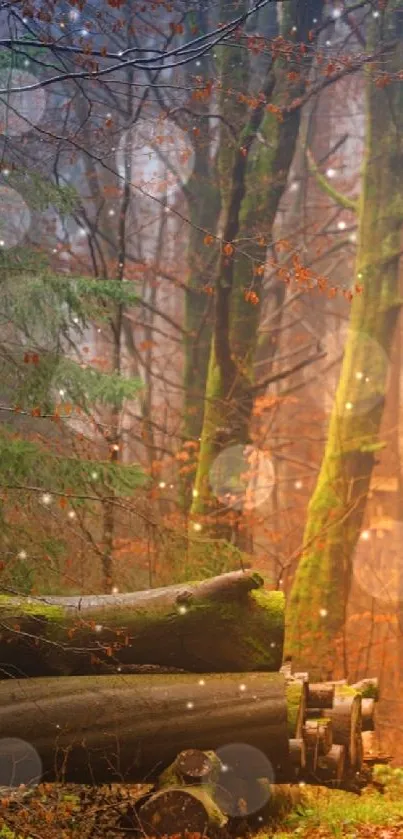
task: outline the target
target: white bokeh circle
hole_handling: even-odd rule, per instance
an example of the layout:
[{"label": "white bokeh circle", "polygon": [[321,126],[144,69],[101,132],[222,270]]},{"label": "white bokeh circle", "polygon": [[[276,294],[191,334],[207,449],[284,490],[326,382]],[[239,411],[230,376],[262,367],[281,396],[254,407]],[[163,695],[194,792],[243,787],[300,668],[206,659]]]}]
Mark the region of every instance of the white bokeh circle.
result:
[{"label": "white bokeh circle", "polygon": [[275,470],[271,459],[268,453],[252,445],[245,445],[237,444],[223,449],[215,459],[209,473],[210,484],[214,494],[221,504],[229,509],[240,510],[247,512],[254,510],[268,500],[273,490],[275,482]]},{"label": "white bokeh circle", "polygon": [[42,773],[42,761],[35,748],[27,742],[18,738],[4,738],[0,740],[0,787],[14,787],[22,785],[27,786],[41,782]]},{"label": "white bokeh circle", "polygon": [[140,120],[130,129],[123,133],[116,153],[116,159],[119,175],[123,178],[128,166],[130,179],[132,184],[141,188],[145,193],[153,198],[163,199],[172,197],[188,179],[193,169],[194,157],[193,147],[186,133],[170,120],[159,121],[155,119]]},{"label": "white bokeh circle", "polygon": [[386,388],[390,361],[387,352],[376,339],[362,331],[350,329],[346,330],[340,330],[337,334],[329,332],[325,339],[324,344],[327,353],[322,365],[327,368],[333,359],[337,359],[343,351],[350,353],[350,361],[351,377],[345,384],[345,388],[339,388],[339,373],[337,365],[334,366],[334,375],[327,373],[323,378],[323,388],[318,388],[317,381],[312,390],[312,398],[319,400],[326,413],[330,413],[335,409],[339,418],[357,417],[366,415],[382,402]]},{"label": "white bokeh circle", "polygon": [[274,781],[274,771],[271,763],[265,754],[257,748],[245,743],[229,743],[217,749],[216,754],[222,766],[217,780],[215,796],[218,806],[222,803],[223,809],[229,816],[236,817],[250,815],[259,811],[267,804],[271,794],[270,786]]},{"label": "white bokeh circle", "polygon": [[385,516],[362,530],[353,556],[353,574],[360,588],[372,597],[380,602],[394,606],[403,601],[403,523]]},{"label": "white bokeh circle", "polygon": [[34,75],[22,70],[1,70],[0,75],[0,88],[3,92],[0,96],[0,134],[11,137],[22,136],[38,125],[45,111],[46,105],[46,94],[44,88],[38,88],[34,90],[21,90],[21,92],[11,92],[11,90],[36,85],[39,81]]},{"label": "white bokeh circle", "polygon": [[31,213],[26,203],[19,193],[11,187],[4,185],[0,185],[0,249],[5,250],[14,247],[23,240],[30,227],[31,221]]}]

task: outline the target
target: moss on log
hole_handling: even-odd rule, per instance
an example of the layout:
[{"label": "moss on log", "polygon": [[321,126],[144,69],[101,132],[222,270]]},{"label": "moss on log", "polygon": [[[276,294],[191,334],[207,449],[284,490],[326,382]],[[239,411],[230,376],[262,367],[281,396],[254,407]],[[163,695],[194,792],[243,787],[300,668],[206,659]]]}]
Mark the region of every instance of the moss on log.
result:
[{"label": "moss on log", "polygon": [[378,678],[375,677],[371,678],[366,678],[359,681],[351,686],[353,689],[360,692],[363,699],[372,698],[376,701],[380,700],[379,699],[379,682]]},{"label": "moss on log", "polygon": [[121,665],[157,665],[174,667],[193,672],[207,672],[277,671],[281,665],[284,631],[284,598],[282,593],[264,590],[262,577],[251,571],[226,574],[200,582],[126,594],[77,597],[53,597],[31,598],[0,596],[0,617],[2,629],[0,644],[1,675],[7,675],[7,666],[13,670],[13,675],[66,675],[96,672],[103,668],[112,673]]},{"label": "moss on log", "polygon": [[119,676],[78,676],[4,681],[0,684],[0,748],[2,738],[18,738],[29,743],[37,750],[43,766],[44,781],[59,776],[82,783],[123,779],[143,782],[155,779],[184,749],[211,749],[234,743],[248,744],[263,752],[271,763],[277,780],[293,780],[294,774],[289,758],[287,707],[284,677],[280,674],[262,673],[227,674],[196,676],[192,674]]}]

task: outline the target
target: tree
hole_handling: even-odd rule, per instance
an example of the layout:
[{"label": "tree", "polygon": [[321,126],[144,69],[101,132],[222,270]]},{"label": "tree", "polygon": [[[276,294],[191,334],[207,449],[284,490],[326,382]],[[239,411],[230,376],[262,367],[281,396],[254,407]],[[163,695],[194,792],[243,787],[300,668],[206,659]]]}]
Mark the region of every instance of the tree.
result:
[{"label": "tree", "polygon": [[401,230],[403,218],[401,169],[402,93],[398,78],[402,62],[402,47],[398,3],[389,1],[370,21],[368,35],[369,48],[379,47],[377,62],[366,70],[367,108],[366,155],[359,209],[359,241],[356,265],[356,283],[363,289],[352,302],[349,332],[324,455],[316,487],[310,502],[304,537],[303,554],[296,573],[288,606],[287,653],[293,655],[298,666],[309,663],[310,672],[327,676],[340,672],[346,665],[346,653],[343,633],[352,572],[352,556],[360,533],[371,474],[380,448],[379,431],[385,400],[388,368],[387,360],[401,303],[398,288]]},{"label": "tree", "polygon": [[[239,93],[238,97],[244,106],[237,105],[238,119],[235,140],[222,143],[219,160],[222,213],[219,233],[221,242],[215,279],[215,307],[213,333],[206,389],[206,401],[193,504],[191,509],[192,527],[198,529],[214,520],[209,532],[232,541],[234,529],[240,545],[246,544],[239,529],[239,510],[215,499],[210,486],[210,472],[220,453],[233,448],[240,452],[238,469],[246,471],[241,449],[251,442],[250,429],[254,399],[265,391],[270,379],[258,382],[254,378],[253,360],[255,356],[266,252],[271,241],[273,225],[280,199],[284,191],[298,136],[300,108],[295,105],[302,93],[312,60],[312,50],[308,47],[313,21],[320,18],[322,4],[313,2],[302,4],[291,2],[282,11],[279,35],[272,43],[272,59],[266,60],[259,91],[252,88],[250,95]],[[236,78],[228,73],[234,61],[232,48],[224,45],[221,49],[221,113],[224,119],[229,118],[233,108],[227,89],[229,77],[238,91],[251,88],[251,68],[255,69],[246,51],[236,61]],[[275,11],[269,7],[263,25],[266,38],[275,26]]]}]

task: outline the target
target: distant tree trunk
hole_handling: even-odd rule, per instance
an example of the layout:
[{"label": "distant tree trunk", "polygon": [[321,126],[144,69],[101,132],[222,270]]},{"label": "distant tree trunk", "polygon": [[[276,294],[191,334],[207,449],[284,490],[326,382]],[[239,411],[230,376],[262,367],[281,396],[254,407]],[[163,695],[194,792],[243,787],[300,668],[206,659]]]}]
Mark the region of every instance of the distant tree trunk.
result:
[{"label": "distant tree trunk", "polygon": [[[257,97],[244,118],[237,139],[232,148],[223,149],[220,161],[222,205],[221,231],[223,240],[215,282],[215,315],[206,390],[206,400],[198,466],[195,484],[196,494],[191,509],[192,527],[202,525],[206,534],[232,541],[235,532],[242,548],[242,528],[238,526],[242,515],[242,503],[225,502],[224,495],[231,496],[231,487],[223,486],[218,501],[211,488],[211,469],[217,457],[225,450],[237,449],[240,473],[242,469],[242,449],[248,443],[254,398],[253,363],[257,341],[263,268],[276,212],[286,185],[298,135],[300,116],[296,109],[282,118],[265,108],[265,100],[275,103],[272,108],[284,106],[300,95],[304,86],[301,80],[292,84],[287,77],[288,67],[278,58],[267,70],[263,86],[265,99]],[[320,18],[321,2],[298,3],[290,2],[282,12],[281,35],[306,44],[313,17]],[[228,47],[223,47],[222,67],[230,67],[234,52]],[[309,69],[312,51],[301,62],[301,77]],[[240,242],[240,253],[232,248],[234,242]],[[238,92],[240,81],[231,79]],[[238,67],[237,74],[242,76],[242,67]],[[228,104],[224,101],[224,115]],[[274,3],[270,14],[275,14]]]},{"label": "distant tree trunk", "polygon": [[[216,236],[220,209],[220,191],[213,152],[214,136],[218,128],[217,123],[208,117],[211,110],[210,102],[199,101],[192,106],[192,110],[197,109],[198,119],[191,118],[194,125],[194,165],[192,174],[187,184],[189,207],[190,228],[188,248],[188,289],[185,299],[185,364],[184,383],[185,389],[184,434],[189,440],[198,441],[201,433],[209,350],[211,338],[212,300],[204,291],[211,284],[216,260],[214,251],[205,246],[205,230]],[[211,57],[207,55],[195,65],[190,64],[188,70],[189,84],[195,75],[207,85],[212,74]],[[200,35],[208,31],[210,20],[205,9],[198,9],[198,30]],[[191,497],[190,482],[194,479],[193,475],[184,478],[186,509],[190,506]]]},{"label": "distant tree trunk", "polygon": [[[390,43],[385,45],[385,56],[367,70],[367,123],[366,158],[360,203],[359,241],[356,270],[357,283],[363,286],[363,292],[356,294],[352,303],[350,326],[339,382],[329,428],[328,439],[317,484],[309,506],[304,541],[304,550],[295,578],[288,606],[286,653],[292,655],[297,668],[308,666],[312,678],[330,677],[345,666],[344,624],[351,581],[353,552],[359,536],[376,452],[380,448],[379,431],[384,407],[388,369],[382,362],[382,353],[388,356],[401,303],[398,284],[403,212],[403,152],[401,146],[403,123],[403,91],[400,83],[393,80],[393,74],[402,68],[403,40],[392,46],[392,41],[399,38],[398,17],[398,1],[393,0],[378,19],[370,19],[369,48],[375,43],[379,46],[381,32],[386,32]],[[387,85],[377,83],[376,76],[387,74]]]}]

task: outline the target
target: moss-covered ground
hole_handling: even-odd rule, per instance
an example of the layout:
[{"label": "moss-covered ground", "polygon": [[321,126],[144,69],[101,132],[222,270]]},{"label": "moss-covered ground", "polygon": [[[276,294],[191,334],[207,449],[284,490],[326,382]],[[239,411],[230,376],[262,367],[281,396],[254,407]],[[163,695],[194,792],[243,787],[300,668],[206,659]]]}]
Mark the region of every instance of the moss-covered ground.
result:
[{"label": "moss-covered ground", "polygon": [[[130,814],[131,804],[150,788],[138,785],[118,784],[96,788],[67,785],[49,784],[26,790],[20,789],[10,796],[4,788],[0,793],[0,839],[101,839],[122,839],[133,834],[133,818]],[[403,839],[403,769],[395,770],[381,766],[375,768],[373,781],[360,795],[321,787],[304,787],[302,802],[279,822],[263,824],[258,832],[248,829],[246,824],[236,826],[224,839],[249,836],[255,839],[289,839],[293,836],[306,839]],[[189,839],[197,839],[193,834]]]}]

